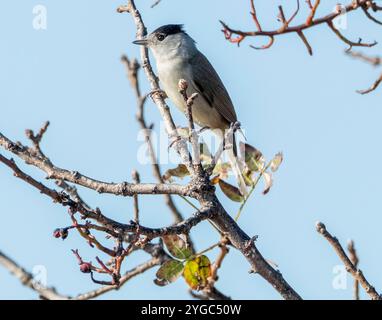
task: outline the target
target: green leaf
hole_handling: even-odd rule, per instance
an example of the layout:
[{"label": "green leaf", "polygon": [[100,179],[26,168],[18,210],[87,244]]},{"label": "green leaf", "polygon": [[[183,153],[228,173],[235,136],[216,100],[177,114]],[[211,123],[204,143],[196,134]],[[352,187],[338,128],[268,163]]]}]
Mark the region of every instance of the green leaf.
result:
[{"label": "green leaf", "polygon": [[160,286],[164,286],[169,284],[177,280],[182,274],[184,267],[182,262],[175,260],[169,260],[165,262],[164,262],[157,272],[156,275],[157,279],[154,280],[155,283]]},{"label": "green leaf", "polygon": [[193,253],[191,249],[188,245],[186,241],[177,235],[167,235],[162,237],[163,240],[168,250],[173,257],[184,260],[190,257]]},{"label": "green leaf", "polygon": [[189,175],[189,172],[187,168],[184,164],[181,164],[176,167],[177,168],[167,170],[164,175],[163,178],[165,181],[169,180],[173,177],[183,178],[184,177]]},{"label": "green leaf", "polygon": [[231,200],[237,202],[241,202],[245,199],[244,198],[239,189],[236,187],[222,180],[219,180],[219,185],[224,194]]},{"label": "green leaf", "polygon": [[188,285],[194,290],[199,290],[204,288],[208,283],[208,278],[211,274],[211,265],[210,261],[208,257],[203,255],[195,258],[195,259],[187,261],[184,267],[183,276]]},{"label": "green leaf", "polygon": [[240,142],[240,146],[239,146],[241,154],[244,158],[247,166],[249,170],[254,171],[256,172],[261,170],[263,167],[265,162],[262,153],[254,147],[248,144],[246,144],[242,142]]},{"label": "green leaf", "polygon": [[281,164],[283,160],[283,154],[280,152],[275,155],[275,156],[272,160],[270,166],[272,172],[276,172]]}]

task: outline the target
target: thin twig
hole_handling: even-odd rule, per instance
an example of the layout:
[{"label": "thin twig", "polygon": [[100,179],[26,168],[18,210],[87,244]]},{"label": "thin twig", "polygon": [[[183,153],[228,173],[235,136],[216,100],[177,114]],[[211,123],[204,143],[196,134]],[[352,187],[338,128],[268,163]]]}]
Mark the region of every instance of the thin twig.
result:
[{"label": "thin twig", "polygon": [[[134,195],[133,197],[134,205],[134,222],[137,224],[139,224],[139,210],[138,195]],[[132,173],[132,177],[134,182],[137,184],[141,183],[140,182],[140,176],[139,174],[135,169]]]},{"label": "thin twig", "polygon": [[379,294],[375,289],[366,279],[363,274],[361,270],[356,268],[346,254],[340,243],[337,238],[331,235],[327,230],[324,224],[318,221],[316,225],[317,232],[321,234],[331,245],[341,260],[344,264],[347,272],[351,274],[355,280],[357,280],[364,289],[369,296],[374,300],[382,300],[381,296]]},{"label": "thin twig", "polygon": [[[347,250],[348,248],[349,254],[349,258],[355,268],[358,268],[359,260],[354,244],[354,241],[350,240],[348,243]],[[360,300],[359,291],[359,281],[356,279],[354,279],[354,289],[353,294],[354,300]]]},{"label": "thin twig", "polygon": [[382,11],[381,7],[377,6],[375,2],[370,0],[360,0],[354,1],[343,7],[338,5],[338,10],[319,18],[315,18],[316,12],[321,1],[315,0],[314,6],[310,0],[307,1],[310,11],[305,23],[294,26],[290,26],[290,24],[298,14],[299,10],[299,1],[297,9],[290,19],[286,19],[282,6],[279,6],[279,15],[280,19],[283,24],[281,28],[275,30],[265,31],[260,27],[256,13],[254,2],[250,1],[251,12],[257,31],[244,31],[232,28],[222,21],[220,21],[223,27],[223,32],[227,40],[238,45],[247,37],[269,37],[270,41],[268,45],[260,47],[251,46],[252,48],[259,49],[268,49],[273,45],[275,37],[286,34],[293,33],[297,34],[302,39],[308,50],[309,54],[312,54],[312,49],[307,39],[303,34],[304,30],[309,29],[322,24],[327,24],[334,33],[343,41],[351,47],[355,46],[370,47],[376,45],[376,42],[370,43],[365,43],[361,41],[355,42],[349,40],[339,32],[339,30],[334,27],[333,22],[334,20],[345,12],[349,13],[358,9],[362,9],[365,13],[368,19],[376,23],[380,23],[380,21],[374,18],[369,11],[371,9],[375,12]]},{"label": "thin twig", "polygon": [[[131,61],[125,54],[120,60],[125,64],[128,78],[133,89],[135,93],[137,101],[137,109],[136,118],[141,128],[144,135],[152,165],[153,173],[159,183],[164,183],[163,176],[157,158],[155,154],[154,148],[151,137],[151,127],[147,123],[144,116],[144,109],[147,96],[142,96],[139,84],[138,75],[138,70],[140,69],[140,65],[136,59]],[[176,206],[171,195],[165,193],[165,201],[173,215],[175,222],[179,222],[183,220],[183,216],[182,215]]]}]

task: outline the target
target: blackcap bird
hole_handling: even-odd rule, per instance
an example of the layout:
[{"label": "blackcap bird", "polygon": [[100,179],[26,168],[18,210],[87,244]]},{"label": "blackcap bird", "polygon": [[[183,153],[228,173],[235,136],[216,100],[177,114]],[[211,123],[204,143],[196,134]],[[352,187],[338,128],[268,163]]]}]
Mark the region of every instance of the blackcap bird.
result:
[{"label": "blackcap bird", "polygon": [[[188,96],[196,92],[198,96],[192,107],[192,113],[194,121],[202,127],[207,127],[224,139],[224,132],[229,128],[231,124],[237,122],[237,117],[233,104],[229,95],[219,76],[209,61],[197,48],[194,41],[184,30],[182,25],[170,24],[160,27],[144,38],[134,41],[133,44],[143,45],[151,49],[156,62],[159,79],[162,87],[169,98],[182,112],[185,112],[186,104],[183,97],[179,92],[179,80],[182,79],[186,80],[188,84],[187,92]],[[231,150],[227,150],[229,160],[234,173],[237,179],[240,190],[243,195],[247,195],[247,191],[235,153],[236,146]]]}]

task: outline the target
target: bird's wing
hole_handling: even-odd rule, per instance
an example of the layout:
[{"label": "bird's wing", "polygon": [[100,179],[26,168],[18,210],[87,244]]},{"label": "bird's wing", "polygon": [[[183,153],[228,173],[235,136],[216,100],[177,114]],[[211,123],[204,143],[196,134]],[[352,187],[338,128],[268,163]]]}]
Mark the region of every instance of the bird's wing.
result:
[{"label": "bird's wing", "polygon": [[230,123],[238,121],[231,99],[218,74],[205,56],[201,52],[193,57],[191,62],[192,68],[194,86],[205,99],[211,107],[216,109],[219,113],[224,118]]}]

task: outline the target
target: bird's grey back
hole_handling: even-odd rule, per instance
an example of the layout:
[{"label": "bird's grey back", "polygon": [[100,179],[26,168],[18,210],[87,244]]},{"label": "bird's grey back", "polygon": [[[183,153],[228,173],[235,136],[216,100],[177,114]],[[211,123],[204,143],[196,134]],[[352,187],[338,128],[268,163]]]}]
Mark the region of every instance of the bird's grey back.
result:
[{"label": "bird's grey back", "polygon": [[194,86],[198,89],[198,93],[202,95],[212,108],[216,108],[219,113],[220,113],[228,123],[237,122],[237,116],[231,99],[225,87],[216,71],[206,57],[200,52],[199,52],[191,58],[190,63],[192,67]]}]

